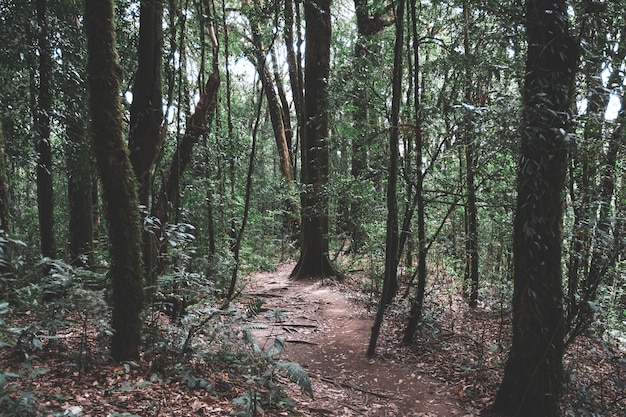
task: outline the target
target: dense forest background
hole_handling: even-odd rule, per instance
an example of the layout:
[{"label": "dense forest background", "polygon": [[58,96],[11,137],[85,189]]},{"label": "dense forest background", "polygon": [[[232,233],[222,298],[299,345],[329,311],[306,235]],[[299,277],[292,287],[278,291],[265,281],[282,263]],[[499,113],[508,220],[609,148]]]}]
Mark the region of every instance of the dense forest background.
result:
[{"label": "dense forest background", "polygon": [[[98,35],[106,30],[107,16],[95,14],[91,24],[82,0],[17,2],[0,0],[0,281],[1,344],[21,352],[23,360],[53,338],[59,328],[72,324],[96,326],[114,358],[128,361],[157,348],[153,313],[166,311],[174,322],[194,311],[178,346],[182,356],[193,338],[243,293],[242,276],[273,269],[282,261],[299,259],[292,278],[363,276],[362,290],[378,308],[377,322],[389,310],[405,324],[401,339],[410,345],[444,307],[428,301],[430,295],[442,290],[436,276],[452,277],[448,291],[462,295],[468,308],[490,308],[509,315],[514,298],[514,220],[520,171],[524,171],[520,148],[529,55],[525,1],[408,1],[285,1],[118,0],[112,8],[114,37],[95,46]],[[626,2],[578,0],[558,3],[577,56],[556,49],[558,66],[574,68],[564,75],[567,105],[552,111],[561,124],[546,127],[564,144],[561,253],[555,256],[560,272],[556,302],[562,307],[561,339],[565,350],[580,334],[593,334],[623,349],[626,344],[625,228],[626,74]],[[119,103],[105,106],[97,90],[96,71],[105,71],[110,60],[120,60],[108,69]],[[133,239],[135,224],[140,250],[120,250],[117,242]],[[113,46],[110,57],[96,63],[96,52]],[[24,311],[37,311],[38,320],[19,321]],[[131,162],[125,169],[114,163],[120,158]],[[376,329],[368,352],[375,355]],[[123,143],[108,142],[118,134]]]}]

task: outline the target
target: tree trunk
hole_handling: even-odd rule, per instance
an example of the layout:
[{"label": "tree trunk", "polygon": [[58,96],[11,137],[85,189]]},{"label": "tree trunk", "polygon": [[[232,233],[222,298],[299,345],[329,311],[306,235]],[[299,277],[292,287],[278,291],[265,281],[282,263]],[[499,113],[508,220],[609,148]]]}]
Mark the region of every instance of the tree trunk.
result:
[{"label": "tree trunk", "polygon": [[[217,104],[217,100],[220,84],[219,72],[214,72],[209,77],[205,86],[204,91],[192,114],[187,121],[185,132],[175,151],[169,168],[163,179],[163,183],[152,211],[153,215],[160,219],[162,227],[167,223],[169,203],[177,198],[182,174],[192,160],[193,153],[193,149],[200,137],[206,130],[206,126],[211,124],[212,117],[215,112]],[[207,122],[207,115],[209,118]]]},{"label": "tree trunk", "polygon": [[294,9],[293,0],[285,0],[284,19],[285,17],[284,31],[289,77],[296,115],[297,120],[301,121],[303,96],[302,89],[302,72],[299,58],[294,49],[295,40],[294,37]]},{"label": "tree trunk", "polygon": [[52,93],[51,89],[52,63],[47,20],[47,0],[36,0],[36,7],[37,11],[39,67],[39,94],[35,126],[35,150],[37,154],[37,165],[36,169],[37,179],[37,197],[39,218],[41,254],[45,257],[55,258],[56,254],[56,245],[54,231],[54,202],[52,168],[52,150],[50,138],[50,115],[52,111]]},{"label": "tree trunk", "polygon": [[83,121],[67,115],[67,150],[68,188],[69,212],[69,226],[68,239],[70,262],[73,266],[89,268],[93,263],[93,246],[94,234],[92,191],[91,193],[92,181],[91,163],[85,163],[92,160],[92,153],[87,141],[86,127]]},{"label": "tree trunk", "polygon": [[[4,152],[4,140],[3,135],[2,124],[0,121],[0,236],[6,235],[11,232],[9,209],[9,195]],[[0,268],[0,272],[2,272],[1,266]]]},{"label": "tree trunk", "polygon": [[128,145],[133,168],[139,184],[139,197],[140,203],[148,208],[152,183],[154,165],[160,151],[164,137],[161,133],[161,127],[163,116],[161,62],[162,64],[162,0],[142,0],[140,4],[140,20],[138,50],[138,65],[132,90],[132,103],[130,107],[130,129]]},{"label": "tree trunk", "polygon": [[138,359],[142,322],[140,316],[143,304],[141,249],[141,231],[138,214],[137,186],[123,134],[123,118],[120,96],[121,71],[115,46],[114,18],[112,0],[85,0],[85,25],[88,43],[88,69],[89,107],[91,119],[90,132],[101,178],[106,209],[110,245],[111,267],[109,274],[112,284],[112,327],[114,331],[111,347],[111,355],[117,361]]},{"label": "tree trunk", "polygon": [[413,38],[414,79],[415,145],[416,150],[415,163],[416,182],[415,187],[415,197],[417,201],[418,256],[417,275],[417,287],[411,305],[409,317],[403,338],[403,343],[407,345],[412,343],[419,323],[422,317],[424,299],[427,276],[427,268],[426,261],[427,251],[425,231],[425,204],[423,192],[423,184],[425,171],[423,167],[423,150],[422,119],[420,95],[424,88],[418,88],[420,71],[419,39],[417,30],[418,20],[415,2],[410,4],[411,16],[411,30]]},{"label": "tree trunk", "polygon": [[339,275],[330,262],[328,255],[328,233],[329,227],[327,185],[329,173],[328,128],[328,80],[330,69],[330,47],[331,29],[330,0],[314,0],[304,4],[306,26],[305,77],[304,128],[301,150],[302,172],[301,178],[302,186],[301,198],[302,210],[301,252],[299,261],[291,274],[292,279],[320,278]]},{"label": "tree trunk", "polygon": [[[478,302],[478,275],[479,269],[478,246],[478,221],[476,199],[475,174],[476,166],[476,153],[475,138],[476,134],[473,129],[472,111],[468,109],[464,123],[464,130],[465,167],[467,199],[464,207],[465,213],[465,259],[464,292],[471,307],[476,307]],[[470,61],[471,52],[469,35],[469,6],[467,0],[463,1],[464,25],[465,84],[465,102],[470,105],[474,104],[472,86],[472,79]]]},{"label": "tree trunk", "polygon": [[[610,97],[612,87],[623,83],[623,72],[618,68],[626,55],[626,40],[620,38],[617,52],[612,58],[612,70],[607,83],[609,89],[604,87],[601,75],[606,64],[600,56],[593,56],[587,59],[584,68],[584,74],[587,87],[587,107],[584,117],[584,137],[576,150],[582,153],[571,158],[573,162],[581,166],[580,172],[573,171],[569,187],[575,209],[575,226],[570,245],[568,293],[568,310],[567,323],[570,328],[567,343],[571,342],[592,323],[594,312],[590,305],[596,298],[597,290],[603,279],[608,280],[609,271],[614,267],[618,254],[614,250],[613,220],[616,216],[611,207],[615,189],[615,171],[620,141],[623,137],[623,130],[619,127],[608,137],[604,136],[605,115]],[[586,44],[591,45],[600,50],[607,44],[607,28],[603,27],[602,14],[590,14],[583,27],[584,31],[580,36]],[[620,121],[624,114],[624,99],[622,99],[622,106],[618,115]],[[574,190],[578,191],[578,200]]]},{"label": "tree trunk", "polygon": [[559,417],[559,403],[563,393],[564,373],[562,360],[564,331],[561,254],[563,195],[567,167],[566,134],[571,108],[571,93],[578,56],[577,45],[568,32],[569,20],[566,0],[527,0],[526,5],[526,19],[528,50],[523,97],[523,119],[521,137],[521,153],[517,173],[517,201],[514,225],[514,248],[513,341],[502,380],[492,409],[504,415]]},{"label": "tree trunk", "polygon": [[392,101],[390,135],[390,159],[388,173],[387,200],[386,245],[384,278],[382,294],[379,302],[366,356],[375,356],[376,345],[386,308],[394,298],[398,288],[397,277],[398,255],[398,222],[397,189],[399,150],[399,118],[402,90],[401,92],[403,67],[402,58],[404,22],[404,0],[399,0],[397,4],[396,19],[396,37],[394,47],[394,64],[392,86]]},{"label": "tree trunk", "polygon": [[[133,96],[132,103],[130,107],[130,127],[128,144],[131,162],[138,182],[138,192],[139,204],[145,208],[146,214],[150,212],[151,194],[154,168],[161,151],[164,139],[161,129],[163,119],[162,80],[162,58],[163,40],[162,19],[163,9],[162,0],[142,0],[140,4],[140,19],[138,47],[138,65],[132,90]],[[143,230],[143,258],[148,295],[152,294],[152,290],[156,284],[156,243],[154,239],[154,231]]]},{"label": "tree trunk", "polygon": [[[280,98],[276,90],[280,90],[278,78],[270,73],[268,62],[268,52],[262,42],[261,29],[259,22],[260,6],[256,0],[252,2],[255,9],[247,15],[251,28],[254,53],[253,61],[262,84],[263,90],[265,95],[279,158],[279,164],[287,189],[294,193],[295,187],[290,147],[291,137],[288,137],[285,121],[289,121],[289,111],[286,107],[286,102]],[[291,235],[295,236],[299,229],[299,220],[300,216],[299,209],[292,199],[288,198],[284,201],[286,216],[285,225]]]}]

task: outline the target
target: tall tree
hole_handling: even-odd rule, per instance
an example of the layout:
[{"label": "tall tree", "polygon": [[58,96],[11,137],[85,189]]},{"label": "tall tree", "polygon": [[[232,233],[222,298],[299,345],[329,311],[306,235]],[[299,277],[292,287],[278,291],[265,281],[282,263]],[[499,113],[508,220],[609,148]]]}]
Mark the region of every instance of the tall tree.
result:
[{"label": "tall tree", "polygon": [[[422,315],[427,275],[426,257],[427,253],[425,222],[425,206],[423,185],[424,185],[425,170],[423,166],[424,142],[422,124],[422,106],[420,96],[424,89],[424,84],[418,89],[421,69],[420,58],[418,28],[418,18],[416,5],[414,1],[410,5],[410,17],[413,52],[413,65],[414,95],[413,99],[415,131],[415,147],[416,153],[415,158],[415,195],[417,210],[417,241],[418,249],[417,284],[411,304],[409,316],[402,342],[408,345],[412,342]],[[403,226],[403,230],[409,229]]]},{"label": "tall tree", "polygon": [[39,218],[41,254],[46,257],[56,257],[56,245],[54,231],[54,202],[52,168],[52,150],[50,134],[50,117],[52,110],[52,91],[51,87],[52,69],[52,61],[48,27],[47,0],[36,0],[36,5],[39,72],[39,84],[37,112],[35,116],[35,150],[37,154],[36,172],[37,176],[37,197]]},{"label": "tall tree", "polygon": [[110,245],[111,267],[109,275],[112,283],[112,327],[114,331],[111,348],[111,357],[120,361],[138,358],[142,322],[140,317],[143,301],[141,252],[141,231],[138,214],[137,186],[123,135],[123,117],[120,96],[121,69],[116,51],[112,0],[86,0],[84,17],[88,44],[88,61],[87,65],[89,96],[89,108],[91,119],[90,131],[103,189],[103,197],[105,201]]},{"label": "tall tree", "polygon": [[[383,16],[379,11],[375,11],[376,4],[367,0],[354,0],[357,29],[357,37],[354,48],[354,54],[357,70],[355,71],[353,107],[353,119],[356,133],[351,142],[351,177],[359,184],[365,181],[368,173],[368,143],[371,135],[369,123],[372,118],[371,104],[367,86],[369,82],[370,72],[360,70],[373,65],[374,58],[379,51],[380,45],[376,37],[384,28],[392,24],[394,20]],[[349,203],[349,209],[346,215],[346,225],[352,241],[351,251],[358,252],[364,243],[366,233],[362,220],[367,210],[367,200],[355,196]],[[386,12],[394,5],[392,4],[384,11]]]},{"label": "tall tree", "polygon": [[0,236],[10,233],[11,229],[10,227],[9,206],[9,200],[8,185],[5,167],[4,145],[4,141],[2,128],[2,124],[0,122]]},{"label": "tall tree", "polygon": [[397,189],[399,157],[399,123],[403,66],[402,57],[403,52],[404,12],[405,5],[404,0],[399,0],[397,4],[396,17],[396,37],[394,47],[394,64],[392,86],[392,101],[389,149],[390,159],[388,172],[386,238],[385,255],[385,265],[383,287],[381,298],[379,302],[367,352],[368,357],[374,355],[378,337],[386,308],[396,294],[398,286],[397,279],[398,253],[398,220]]},{"label": "tall tree", "polygon": [[[157,159],[160,154],[164,137],[161,131],[161,126],[163,118],[162,85],[162,71],[163,25],[162,21],[163,7],[162,0],[141,0],[140,5],[140,20],[138,50],[138,64],[132,89],[133,97],[130,109],[130,129],[128,145],[130,153],[130,158],[139,186],[139,203],[149,211],[154,168]],[[155,283],[154,269],[155,259],[155,244],[151,231],[143,231],[143,258],[146,274],[147,284],[152,287]]]},{"label": "tall tree", "polygon": [[87,103],[84,91],[86,87],[85,74],[86,59],[84,51],[84,32],[78,23],[82,14],[82,5],[66,6],[65,12],[73,18],[67,19],[67,23],[58,29],[63,40],[59,48],[61,52],[60,71],[64,79],[60,86],[62,100],[61,119],[65,125],[66,138],[64,142],[67,171],[67,193],[69,209],[68,246],[70,263],[75,266],[90,267],[93,263],[93,248],[94,232],[92,188],[94,176],[92,163],[93,157],[87,132]]},{"label": "tall tree", "polygon": [[470,44],[470,10],[468,0],[463,0],[464,38],[465,78],[464,83],[465,95],[464,99],[467,106],[464,123],[464,130],[463,134],[465,157],[466,201],[464,207],[465,214],[464,218],[465,230],[465,262],[464,285],[464,294],[468,299],[470,306],[476,307],[478,300],[478,274],[479,270],[477,201],[475,180],[476,168],[476,133],[473,128],[472,112],[471,108],[474,104],[474,96],[472,74],[470,66],[472,52]]},{"label": "tall tree", "polygon": [[571,109],[571,93],[578,55],[577,45],[570,35],[567,2],[563,0],[526,0],[526,21],[528,49],[523,95],[523,118],[521,130],[521,154],[517,171],[517,199],[514,224],[514,244],[513,340],[502,381],[492,410],[506,415],[551,417],[559,415],[559,402],[563,393],[564,372],[562,360],[564,343],[564,329],[561,254],[563,195],[567,165],[566,135]]},{"label": "tall tree", "polygon": [[329,223],[327,185],[329,176],[328,109],[328,81],[330,70],[330,51],[331,29],[330,0],[314,0],[304,3],[306,28],[305,33],[306,46],[305,55],[305,76],[304,121],[301,154],[302,171],[301,176],[302,189],[301,193],[302,213],[301,252],[299,261],[290,275],[294,279],[334,276],[339,275],[330,262],[328,255],[329,244],[328,239]]}]

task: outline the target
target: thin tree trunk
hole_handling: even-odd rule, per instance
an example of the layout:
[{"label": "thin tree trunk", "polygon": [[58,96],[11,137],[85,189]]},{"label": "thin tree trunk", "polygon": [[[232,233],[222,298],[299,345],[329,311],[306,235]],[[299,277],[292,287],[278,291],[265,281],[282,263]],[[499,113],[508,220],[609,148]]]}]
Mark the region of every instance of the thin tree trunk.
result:
[{"label": "thin tree trunk", "polygon": [[257,142],[259,123],[260,125],[262,102],[263,94],[260,94],[255,123],[252,134],[252,142],[247,174],[246,181],[246,185],[244,201],[244,208],[242,220],[233,249],[233,260],[234,264],[229,288],[227,296],[227,303],[234,297],[239,267],[239,258],[241,246],[249,214],[250,203],[252,192],[253,175],[257,148]]},{"label": "thin tree trunk", "polygon": [[119,65],[115,44],[113,0],[85,0],[85,25],[87,37],[88,62],[87,67],[89,95],[89,108],[91,119],[90,132],[103,187],[110,244],[111,267],[109,274],[112,285],[112,313],[111,324],[114,331],[111,347],[111,356],[118,361],[134,360],[139,357],[142,322],[140,316],[143,304],[141,249],[141,231],[138,214],[137,184],[123,135],[123,118],[120,96],[120,86],[122,71]]},{"label": "thin tree trunk", "polygon": [[419,40],[417,26],[418,22],[415,1],[410,4],[411,16],[411,28],[413,40],[414,80],[415,87],[414,91],[415,145],[416,150],[415,163],[416,182],[415,187],[415,197],[417,201],[418,257],[417,274],[418,282],[414,297],[411,304],[409,317],[403,338],[403,343],[407,345],[412,342],[422,317],[423,307],[427,276],[427,269],[426,260],[427,252],[425,230],[425,205],[423,191],[423,184],[425,172],[423,165],[423,146],[421,102],[420,97],[420,91],[424,91],[423,87],[418,89],[420,71]]},{"label": "thin tree trunk", "polygon": [[284,32],[289,76],[291,88],[297,120],[301,121],[303,96],[302,89],[302,72],[299,58],[296,54],[294,47],[295,40],[294,37],[294,9],[293,0],[285,0],[284,18],[285,20]]},{"label": "thin tree trunk", "polygon": [[385,311],[397,292],[398,238],[397,178],[398,174],[399,148],[399,118],[402,90],[401,92],[403,65],[402,61],[403,49],[404,14],[404,0],[398,0],[396,14],[396,36],[394,48],[394,65],[392,85],[392,100],[390,136],[390,159],[388,171],[386,241],[385,266],[383,288],[371,334],[367,352],[367,356],[375,356],[376,346],[384,316]]},{"label": "thin tree trunk", "polygon": [[[478,271],[479,267],[478,248],[478,224],[476,200],[475,174],[476,150],[473,128],[472,113],[469,109],[464,123],[465,129],[464,135],[466,187],[467,193],[466,203],[464,207],[465,213],[465,271],[464,288],[471,307],[476,307],[478,300]],[[467,0],[463,1],[464,24],[464,35],[465,73],[465,99],[467,104],[473,104],[472,83],[470,64],[469,59],[471,54],[469,32],[469,6]]]},{"label": "thin tree trunk", "polygon": [[35,150],[37,154],[37,165],[36,169],[37,179],[37,196],[42,256],[52,258],[56,257],[56,245],[54,231],[54,208],[52,152],[50,137],[50,117],[52,110],[52,93],[51,89],[52,63],[47,20],[47,0],[36,0],[37,13],[39,62],[39,83],[38,104],[35,125],[36,136],[35,141]]},{"label": "thin tree trunk", "polygon": [[[279,166],[287,188],[291,192],[295,192],[295,186],[290,147],[291,138],[288,133],[285,122],[289,123],[289,111],[287,107],[286,99],[282,99],[276,90],[280,91],[279,80],[270,73],[267,60],[268,54],[262,42],[258,13],[260,13],[260,7],[257,0],[253,1],[255,9],[247,16],[251,27],[255,66],[260,78],[265,96],[267,100],[267,104],[279,158]],[[295,235],[299,230],[300,213],[298,206],[288,197],[284,202],[284,208],[287,213],[285,224],[291,235]]]},{"label": "thin tree trunk", "polygon": [[[3,127],[0,121],[0,236],[5,236],[11,233],[11,228],[9,210],[9,192],[6,172],[6,168],[4,152],[4,146]],[[1,267],[0,272],[2,272]]]},{"label": "thin tree trunk", "polygon": [[84,122],[69,115],[67,119],[67,136],[68,140],[67,149],[68,187],[69,213],[69,226],[68,239],[70,262],[73,266],[90,268],[93,263],[93,240],[94,240],[92,203],[92,179],[91,164],[85,162],[91,160],[91,148],[89,147],[86,127]]},{"label": "thin tree trunk", "polygon": [[206,130],[206,126],[211,124],[213,115],[217,105],[217,99],[220,83],[219,73],[214,72],[210,75],[202,95],[193,113],[186,123],[187,128],[182,139],[178,144],[167,172],[163,178],[163,183],[152,212],[154,216],[160,219],[162,225],[168,222],[168,206],[169,202],[174,201],[178,195],[181,176],[191,161],[193,154],[193,149],[200,137]]}]

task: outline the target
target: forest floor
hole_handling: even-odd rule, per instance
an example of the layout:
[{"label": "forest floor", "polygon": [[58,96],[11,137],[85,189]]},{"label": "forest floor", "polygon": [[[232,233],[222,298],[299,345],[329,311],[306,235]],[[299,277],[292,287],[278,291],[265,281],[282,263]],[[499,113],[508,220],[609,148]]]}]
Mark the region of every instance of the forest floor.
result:
[{"label": "forest floor", "polygon": [[467,417],[476,416],[479,411],[469,404],[464,404],[448,383],[439,378],[431,367],[435,361],[429,355],[420,357],[409,350],[395,346],[396,334],[386,325],[381,332],[378,350],[379,354],[372,358],[365,357],[374,317],[359,300],[357,283],[350,280],[340,283],[331,280],[319,281],[292,281],[288,278],[294,264],[284,264],[275,272],[258,274],[252,283],[248,295],[266,300],[264,306],[268,311],[279,311],[282,319],[277,321],[274,314],[267,314],[266,328],[254,331],[258,340],[270,345],[275,337],[279,337],[286,343],[282,358],[301,364],[308,373],[313,383],[314,400],[293,389],[290,396],[298,399],[299,408],[305,416],[380,416],[399,417],[462,416]]},{"label": "forest floor", "polygon": [[[271,272],[258,273],[248,279],[242,295],[241,305],[263,299],[262,311],[252,320],[255,338],[261,349],[268,349],[277,337],[285,341],[279,359],[298,363],[309,373],[315,398],[310,398],[294,384],[283,378],[287,394],[296,401],[294,408],[268,408],[261,416],[423,417],[448,416],[476,417],[491,404],[501,378],[510,334],[510,314],[500,305],[482,305],[475,309],[465,308],[451,278],[443,272],[431,277],[428,307],[414,346],[407,347],[400,344],[406,313],[402,303],[391,305],[382,328],[375,358],[365,357],[375,310],[376,291],[368,286],[370,282],[361,272],[347,274],[345,281],[292,281],[287,277],[295,264],[286,262]],[[227,416],[237,412],[231,400],[245,393],[250,384],[227,369],[205,364],[177,366],[173,358],[167,363],[157,364],[158,356],[144,354],[140,361],[119,365],[94,355],[85,359],[83,346],[87,339],[94,340],[97,329],[68,328],[59,332],[55,343],[46,342],[25,364],[7,347],[0,349],[0,370],[23,374],[4,385],[0,379],[0,414],[7,415],[2,408],[3,388],[10,388],[14,399],[21,391],[31,393],[36,404],[24,408],[34,413],[20,412],[11,415],[79,416]],[[565,359],[568,375],[568,393],[563,401],[563,416],[622,416],[626,405],[626,362],[623,349],[590,335],[581,337],[569,348]],[[21,317],[11,319],[27,323],[33,319],[34,312],[27,312]],[[197,383],[207,380],[211,390],[198,389]],[[92,342],[89,352],[98,351]],[[195,391],[189,388],[191,381],[196,384]],[[184,372],[192,367],[194,376]]]}]

